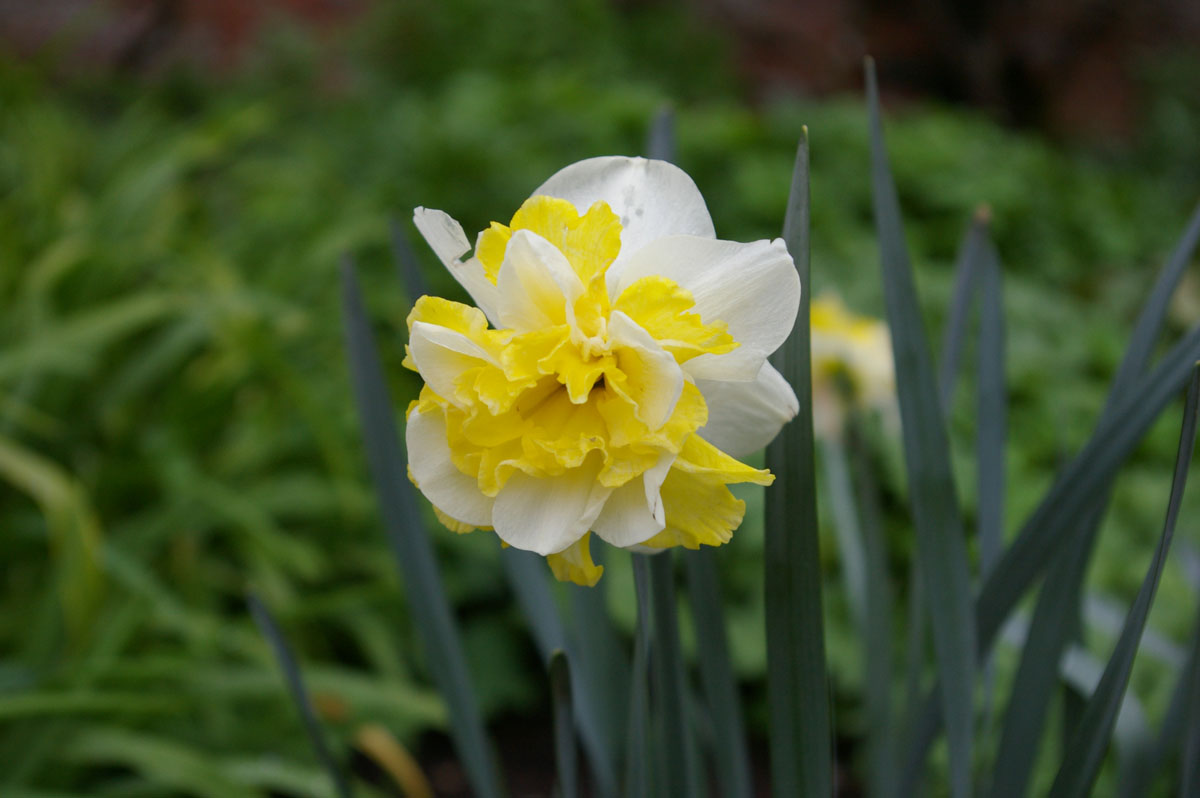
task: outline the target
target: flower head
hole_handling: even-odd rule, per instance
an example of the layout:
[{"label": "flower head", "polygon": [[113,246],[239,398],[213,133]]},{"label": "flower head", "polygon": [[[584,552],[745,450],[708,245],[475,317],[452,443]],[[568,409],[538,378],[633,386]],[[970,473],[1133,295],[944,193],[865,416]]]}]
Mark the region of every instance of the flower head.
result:
[{"label": "flower head", "polygon": [[426,385],[408,410],[407,439],[411,478],[452,530],[493,529],[505,544],[546,555],[557,578],[593,585],[602,569],[592,563],[589,548],[591,531],[613,546],[643,550],[723,544],[742,520],[744,505],[726,486],[743,481],[769,485],[773,476],[734,459],[764,446],[798,410],[797,398],[781,375],[764,360],[791,332],[800,296],[799,278],[782,240],[741,243],[718,240],[703,199],[689,176],[668,162],[607,156],[578,162],[556,173],[522,204],[508,224],[493,223],[477,237],[473,253],[460,224],[441,211],[418,208],[413,219],[430,246],[472,297],[477,308],[429,296],[419,298],[410,316],[407,366],[419,371]]},{"label": "flower head", "polygon": [[847,409],[877,410],[891,416],[895,414],[895,383],[890,334],[885,323],[874,318],[856,315],[847,310],[835,294],[824,294],[811,303],[811,341],[812,353],[814,430],[818,436],[831,439],[841,438]]}]

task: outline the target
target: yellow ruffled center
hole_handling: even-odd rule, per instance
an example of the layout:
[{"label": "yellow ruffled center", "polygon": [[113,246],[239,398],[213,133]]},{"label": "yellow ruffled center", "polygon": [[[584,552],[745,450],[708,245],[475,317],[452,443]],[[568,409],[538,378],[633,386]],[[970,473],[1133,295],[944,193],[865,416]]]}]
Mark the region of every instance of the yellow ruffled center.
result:
[{"label": "yellow ruffled center", "polygon": [[[725,354],[738,346],[721,320],[701,320],[690,293],[666,277],[650,276],[635,280],[612,300],[604,277],[621,248],[621,221],[606,203],[598,202],[582,215],[566,200],[538,196],[524,202],[508,226],[494,223],[478,237],[475,256],[494,284],[515,231],[528,229],[561,251],[585,289],[559,313],[549,301],[551,324],[536,330],[490,329],[484,313],[473,307],[427,295],[417,301],[408,319],[410,331],[417,322],[447,329],[466,337],[477,348],[457,359],[452,388],[439,395],[427,384],[408,412],[437,413],[444,419],[452,462],[459,471],[473,478],[482,493],[495,498],[516,471],[540,478],[558,477],[570,469],[599,466],[597,481],[613,489],[641,476],[665,455],[674,459],[661,490],[667,528],[643,544],[649,547],[716,545],[726,542],[741,520],[745,507],[726,487],[735,481],[768,484],[774,477],[727,456],[694,433],[707,422],[708,410],[700,391],[687,377],[673,387],[678,396],[666,396],[664,372],[678,373],[677,365],[701,354]],[[603,570],[591,563],[587,534],[573,546],[548,558],[557,577],[592,585]],[[617,333],[631,319],[657,346],[642,346]],[[457,532],[470,529],[440,510],[444,523]],[[404,365],[416,369],[410,353]]]}]

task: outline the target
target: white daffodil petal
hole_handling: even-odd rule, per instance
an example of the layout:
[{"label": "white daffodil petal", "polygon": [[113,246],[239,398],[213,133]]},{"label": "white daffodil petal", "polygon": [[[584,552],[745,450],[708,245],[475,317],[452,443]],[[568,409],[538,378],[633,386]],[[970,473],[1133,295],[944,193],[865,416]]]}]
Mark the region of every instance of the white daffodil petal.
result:
[{"label": "white daffodil petal", "polygon": [[604,506],[603,510],[592,525],[592,530],[609,544],[622,548],[639,544],[665,529],[665,513],[660,494],[662,484],[675,459],[674,455],[664,453],[657,464],[643,474],[641,479],[634,479],[614,490]]},{"label": "white daffodil petal", "polygon": [[673,280],[693,295],[696,310],[705,322],[724,321],[739,347],[726,355],[704,354],[687,362],[684,369],[695,378],[750,380],[756,378],[764,356],[776,350],[791,332],[798,308],[801,286],[792,260],[782,240],[743,243],[688,236],[672,236],[656,240],[633,255],[610,284],[610,296],[617,298],[626,287],[642,277],[660,275]]},{"label": "white daffodil petal", "polygon": [[582,283],[569,262],[560,250],[540,236],[528,230],[518,230],[513,235],[507,247],[497,280],[498,295],[496,309],[500,326],[522,332],[537,330],[565,323],[575,300],[585,291]]},{"label": "white daffodil petal", "polygon": [[591,457],[582,467],[569,470],[560,476],[539,478],[518,471],[511,476],[497,495],[492,514],[492,525],[501,539],[514,547],[546,555],[562,551],[574,543],[589,530],[612,492],[597,481],[600,465],[599,458]]},{"label": "white daffodil petal", "polygon": [[443,211],[419,207],[414,210],[413,221],[418,230],[446,268],[464,288],[478,307],[495,323],[495,307],[497,288],[487,277],[481,264],[473,257],[463,262],[462,256],[472,248],[460,224]]},{"label": "white daffodil petal", "polygon": [[466,370],[486,364],[496,364],[487,352],[461,333],[441,326],[422,322],[414,322],[410,333],[409,352],[423,380],[440,396],[454,403],[458,377]]},{"label": "white daffodil petal", "polygon": [[779,372],[768,363],[764,363],[753,381],[721,381],[697,380],[696,384],[703,395],[708,408],[708,423],[697,431],[703,438],[733,457],[741,457],[762,448],[774,438],[784,424],[799,412],[798,400],[791,387]]},{"label": "white daffodil petal", "polygon": [[445,421],[440,412],[425,413],[415,412],[410,415],[407,423],[406,440],[409,465],[414,479],[419,489],[435,507],[455,520],[475,526],[491,526],[493,499],[480,492],[475,479],[462,473],[454,466],[448,445]]},{"label": "white daffodil petal", "polygon": [[652,430],[657,430],[668,420],[682,393],[684,378],[683,372],[671,354],[665,351],[651,335],[622,311],[613,311],[608,322],[608,333],[620,368],[629,379],[628,388],[630,396],[636,404],[638,418]]},{"label": "white daffodil petal", "polygon": [[605,201],[619,217],[622,225],[620,261],[658,237],[679,234],[713,238],[715,234],[711,218],[703,198],[694,182],[684,171],[665,161],[614,156],[590,158],[567,166],[548,179],[533,194],[557,197],[570,201],[582,215],[597,201]]}]

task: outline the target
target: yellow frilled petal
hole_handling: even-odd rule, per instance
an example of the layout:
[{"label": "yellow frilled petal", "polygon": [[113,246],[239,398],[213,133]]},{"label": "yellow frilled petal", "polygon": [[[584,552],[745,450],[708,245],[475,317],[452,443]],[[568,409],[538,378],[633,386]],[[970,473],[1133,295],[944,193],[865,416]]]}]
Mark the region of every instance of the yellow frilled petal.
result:
[{"label": "yellow frilled petal", "polygon": [[590,551],[590,531],[571,546],[559,553],[547,555],[547,561],[558,581],[569,581],[582,586],[594,586],[603,574],[604,568],[593,563]]},{"label": "yellow frilled petal", "polygon": [[568,259],[584,286],[591,285],[592,279],[603,274],[619,253],[621,226],[619,218],[605,202],[597,202],[581,217],[570,201],[546,196],[535,196],[525,201],[507,226],[494,222],[481,234],[477,243],[476,254],[490,280],[495,284],[508,242],[515,230],[525,229],[537,234],[557,247]]},{"label": "yellow frilled petal", "polygon": [[666,548],[674,546],[696,549],[701,545],[719,546],[727,542],[744,517],[745,503],[733,496],[727,484],[749,482],[762,485],[770,485],[775,479],[768,471],[752,468],[729,456],[696,435],[692,435],[686,442],[662,486],[661,493],[665,514],[666,525],[663,531],[642,544],[650,548]]},{"label": "yellow frilled petal", "polygon": [[616,300],[613,309],[624,312],[642,327],[681,363],[704,353],[724,354],[737,348],[738,344],[729,334],[725,323],[718,320],[708,325],[702,321],[700,315],[691,311],[695,303],[691,294],[673,281],[661,276],[649,276],[638,279],[627,287]]}]

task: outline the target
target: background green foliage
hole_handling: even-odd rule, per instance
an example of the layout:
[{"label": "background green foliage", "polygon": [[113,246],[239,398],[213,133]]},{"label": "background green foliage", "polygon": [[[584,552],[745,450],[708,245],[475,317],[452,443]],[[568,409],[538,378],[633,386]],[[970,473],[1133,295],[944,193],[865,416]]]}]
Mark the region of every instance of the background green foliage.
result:
[{"label": "background green foliage", "polygon": [[[641,152],[648,119],[665,102],[678,108],[679,163],[697,179],[723,238],[778,236],[799,126],[811,129],[814,291],[839,290],[858,311],[882,311],[868,181],[865,119],[861,101],[744,103],[721,39],[667,4],[618,13],[609,2],[521,0],[497,15],[483,0],[393,5],[355,28],[340,51],[320,50],[299,31],[280,31],[243,75],[215,78],[182,71],[155,78],[53,78],[52,64],[0,60],[0,763],[0,794],[33,796],[52,789],[84,794],[327,795],[280,680],[243,604],[250,585],[276,610],[303,657],[310,685],[342,741],[364,722],[381,721],[408,743],[445,722],[441,702],[429,689],[368,488],[342,351],[336,263],[344,251],[357,256],[397,396],[415,396],[417,378],[399,368],[407,303],[391,258],[391,219],[409,234],[412,206],[443,207],[472,231],[508,216],[531,189],[560,166],[591,155]],[[889,144],[931,331],[940,330],[957,242],[976,204],[989,203],[1006,275],[1010,393],[1009,521],[1023,517],[1094,421],[1137,305],[1200,191],[1200,109],[1174,98],[1188,69],[1167,62],[1153,75],[1166,89],[1147,116],[1145,145],[1101,158],[1000,129],[977,115],[935,108],[906,108],[889,126]],[[548,690],[501,577],[493,539],[435,532],[446,583],[461,616],[480,697],[492,718],[544,708]],[[1091,580],[1097,599],[1089,641],[1105,653],[1148,561],[1168,491],[1177,420],[1168,413],[1122,476]],[[721,555],[735,666],[759,699],[765,663],[761,615],[761,497],[747,491],[752,506],[745,528]],[[1192,617],[1200,568],[1192,497],[1150,622],[1162,653],[1141,658],[1133,687],[1154,715],[1165,697],[1156,681]],[[854,737],[862,661],[842,595],[827,590],[829,648],[841,735]],[[906,574],[910,542],[896,442],[879,431],[894,573]],[[973,401],[963,392],[952,417],[960,486],[968,512],[973,505]],[[635,606],[627,563],[616,557],[607,577],[618,617],[631,626]],[[1183,286],[1173,322],[1180,328],[1200,316],[1200,283]],[[435,291],[462,294],[422,245],[416,247]],[[765,729],[763,707],[751,703],[752,727]],[[828,544],[825,567],[833,585],[838,565]]]}]

